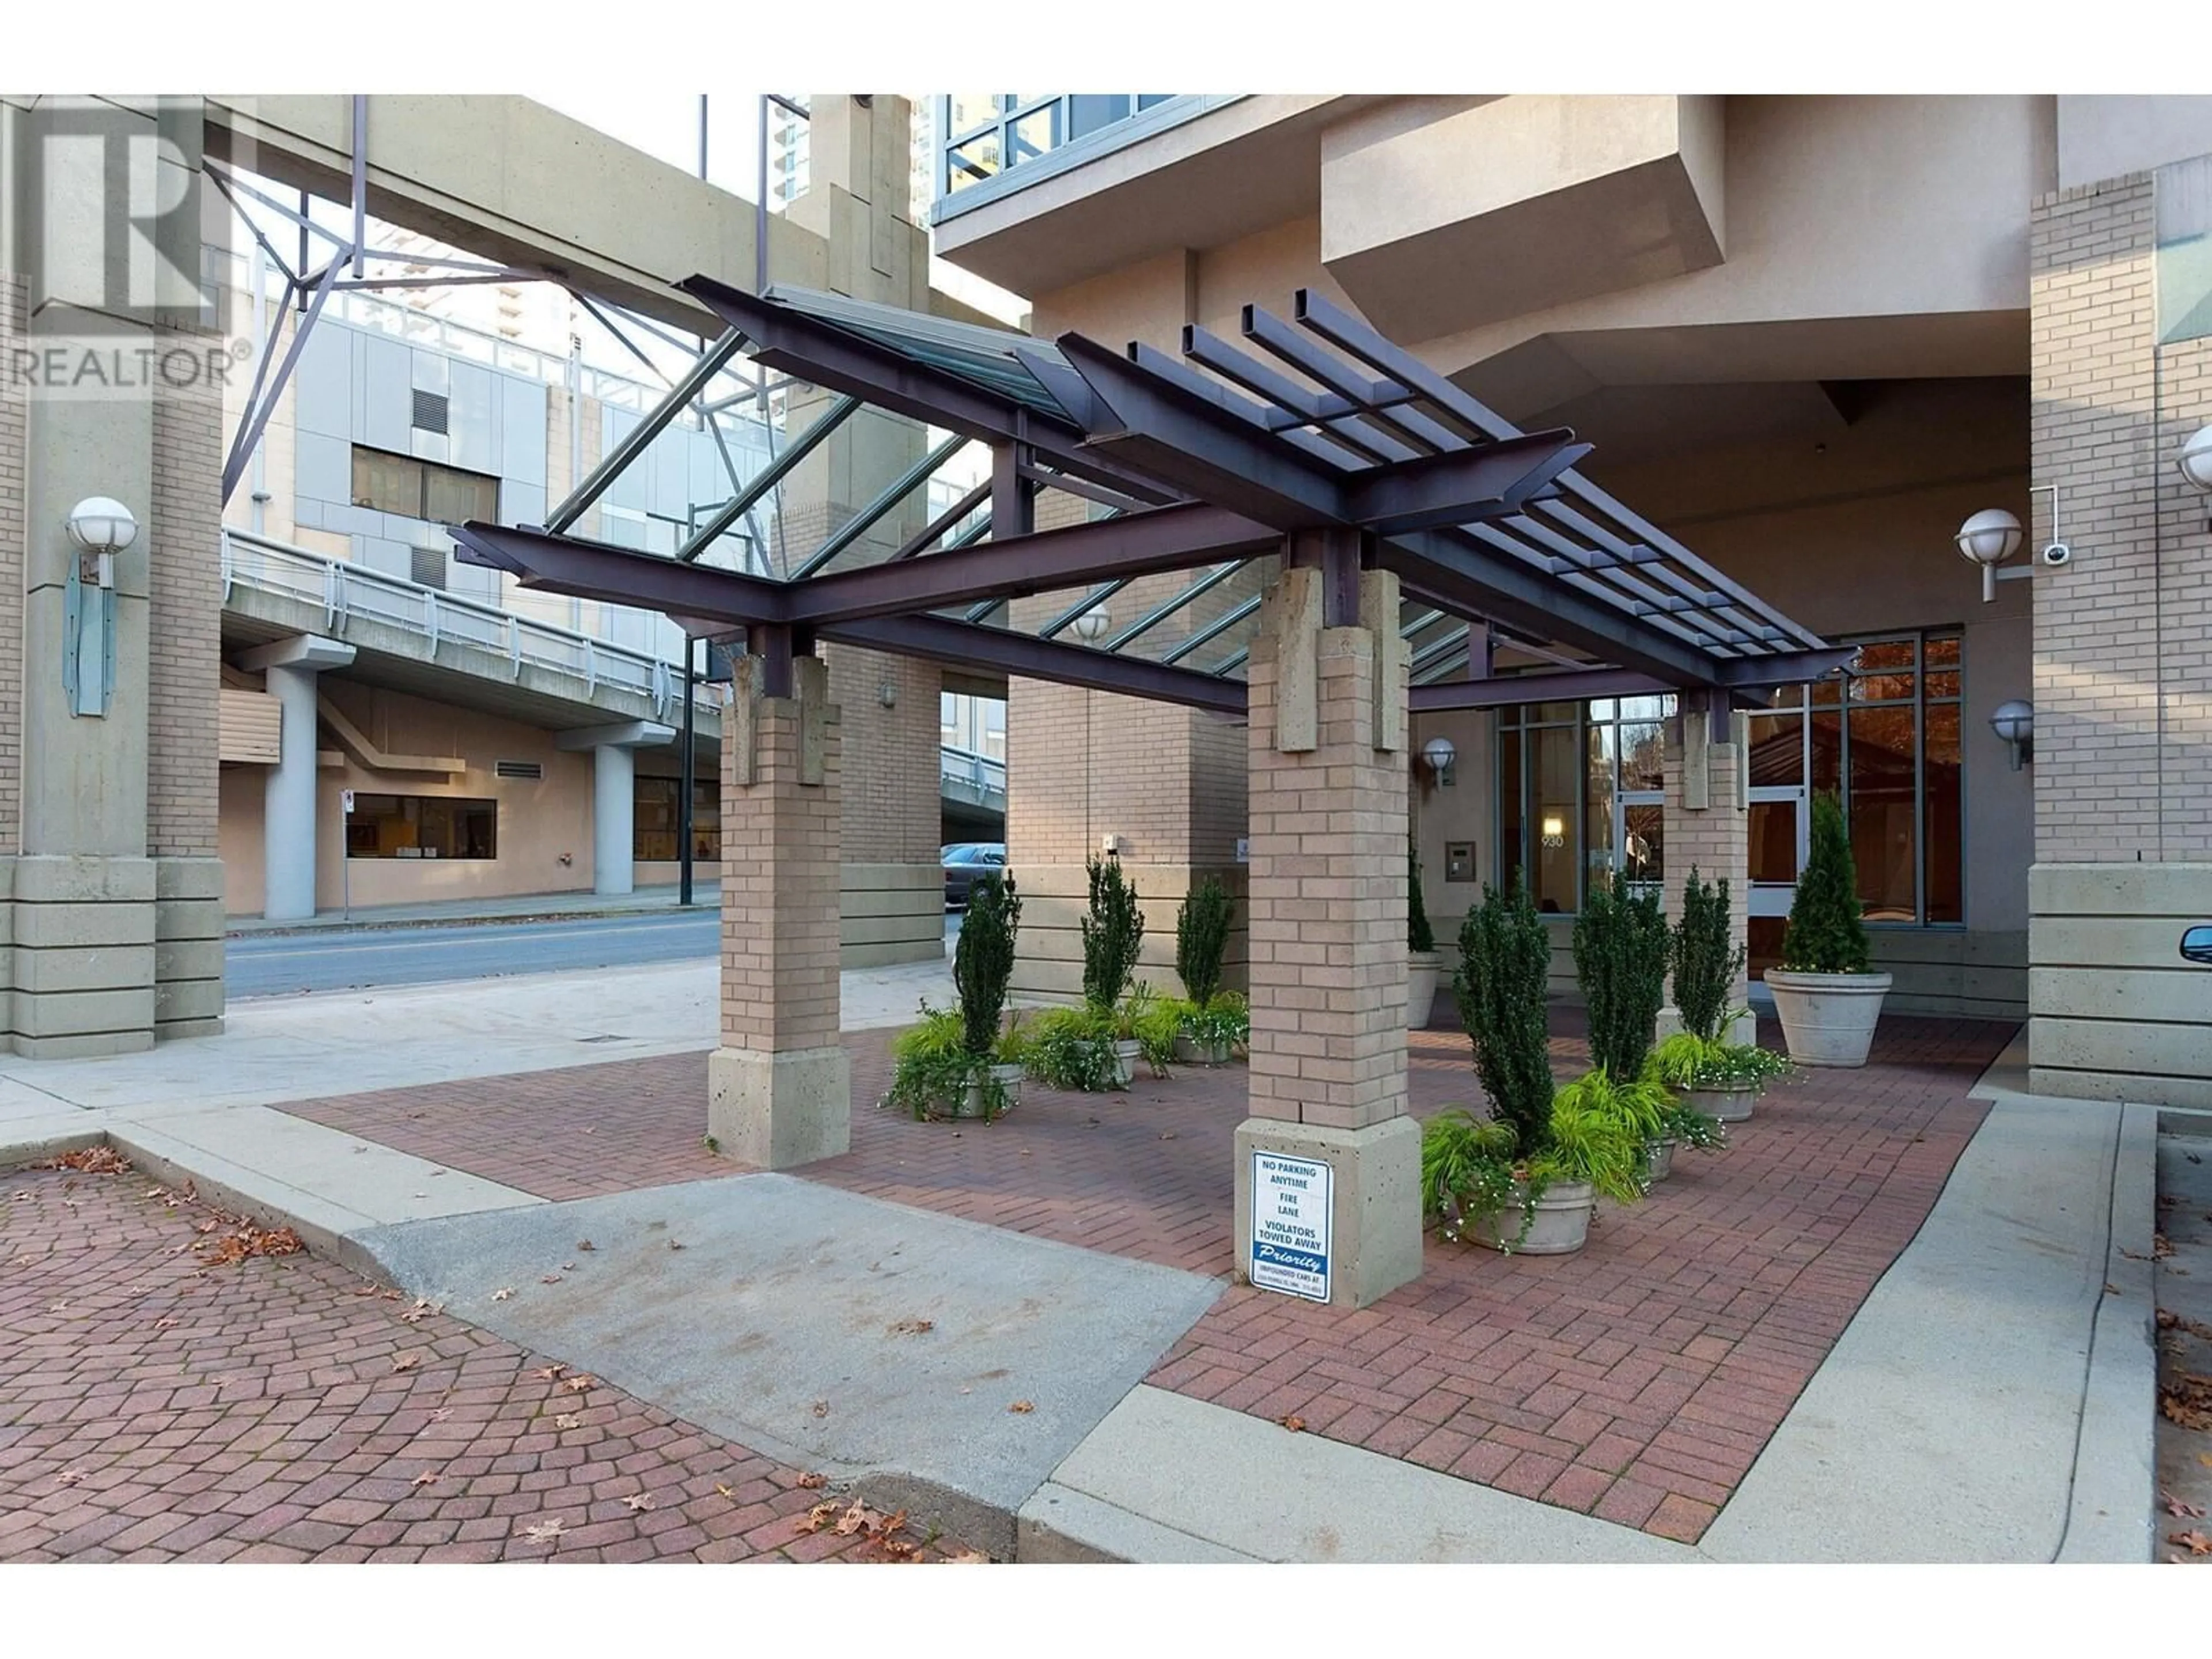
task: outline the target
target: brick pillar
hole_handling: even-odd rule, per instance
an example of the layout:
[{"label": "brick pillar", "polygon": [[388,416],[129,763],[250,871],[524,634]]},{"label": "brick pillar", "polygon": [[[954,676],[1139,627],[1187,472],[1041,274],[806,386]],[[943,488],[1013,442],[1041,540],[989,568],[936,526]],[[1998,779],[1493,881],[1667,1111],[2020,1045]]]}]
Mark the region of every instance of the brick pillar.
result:
[{"label": "brick pillar", "polygon": [[1278,1200],[1279,1170],[1255,1176],[1255,1154],[1326,1164],[1331,1179],[1328,1301],[1364,1307],[1420,1273],[1419,1127],[1407,1115],[1406,940],[1407,678],[1395,574],[1362,573],[1356,623],[1324,627],[1322,571],[1285,568],[1267,598],[1249,666],[1249,976],[1251,988],[1250,1114],[1236,1134],[1235,1206],[1239,1269],[1252,1274],[1255,1205],[1265,1218]]},{"label": "brick pillar", "polygon": [[[1668,722],[1662,763],[1663,788],[1662,839],[1663,908],[1670,924],[1680,918],[1686,879],[1693,867],[1703,882],[1728,881],[1733,946],[1745,945],[1749,888],[1747,808],[1742,772],[1748,717],[1737,713],[1718,733],[1707,710],[1691,708]],[[1658,1018],[1658,1034],[1662,1039],[1682,1027],[1671,1000]],[[1728,1007],[1743,1006],[1747,994],[1747,978],[1740,971],[1729,994]]]},{"label": "brick pillar", "polygon": [[814,655],[794,658],[788,696],[765,694],[766,660],[750,654],[738,659],[732,702],[723,714],[720,1043],[709,1062],[708,1133],[724,1155],[765,1169],[784,1168],[842,1153],[850,1146],[849,1059],[839,1042],[840,997],[838,935],[841,828],[838,711],[829,701],[826,666]]},{"label": "brick pillar", "polygon": [[2033,568],[2034,861],[2029,875],[2029,1085],[2038,1094],[2212,1108],[2212,980],[2179,958],[2177,943],[2187,925],[2212,918],[2212,538],[2205,499],[2185,484],[2174,462],[2183,442],[2212,419],[2212,337],[2190,321],[2204,293],[2178,232],[2160,249],[2161,220],[2188,223],[2212,178],[2212,156],[2062,191],[2034,202],[2030,215],[2031,432],[2034,517],[2025,541],[2032,550],[2051,540],[2051,487],[2072,561]]}]

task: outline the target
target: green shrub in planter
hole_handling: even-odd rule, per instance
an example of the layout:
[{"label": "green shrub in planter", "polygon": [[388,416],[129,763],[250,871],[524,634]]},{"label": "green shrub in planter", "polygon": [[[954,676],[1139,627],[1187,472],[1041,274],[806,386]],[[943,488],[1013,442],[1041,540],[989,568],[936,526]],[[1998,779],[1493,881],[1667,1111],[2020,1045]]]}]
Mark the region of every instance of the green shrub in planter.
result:
[{"label": "green shrub in planter", "polygon": [[1220,988],[1222,965],[1234,920],[1234,904],[1222,884],[1215,877],[1202,877],[1193,886],[1177,915],[1176,968],[1190,1004],[1203,1010]]},{"label": "green shrub in planter", "polygon": [[1745,947],[1733,944],[1729,915],[1729,888],[1726,878],[1715,884],[1702,882],[1694,866],[1686,880],[1681,914],[1668,940],[1669,965],[1673,975],[1674,1002],[1686,1032],[1711,1042],[1723,1036],[1723,1014],[1736,978],[1745,964]]},{"label": "green shrub in planter", "polygon": [[1037,1013],[1027,1022],[1028,1042],[1024,1060],[1030,1076],[1052,1087],[1096,1093],[1121,1087],[1113,1048],[1117,1024],[1116,1010],[1085,1007],[1052,1009]]},{"label": "green shrub in planter", "polygon": [[1418,848],[1409,842],[1408,885],[1408,951],[1413,953],[1428,953],[1435,951],[1436,944],[1431,923],[1426,913]]},{"label": "green shrub in planter", "polygon": [[1639,1079],[1652,1044],[1656,1018],[1665,999],[1669,933],[1656,892],[1634,892],[1623,873],[1616,872],[1610,882],[1593,882],[1573,928],[1572,948],[1577,978],[1587,1004],[1590,1057],[1596,1070],[1613,1079]]},{"label": "green shrub in planter", "polygon": [[1001,1034],[1001,1024],[1015,958],[1021,903],[1012,874],[979,876],[973,886],[956,946],[953,975],[958,995],[967,1052],[978,1056],[991,1054]]},{"label": "green shrub in planter", "polygon": [[892,1043],[893,1078],[879,1105],[908,1111],[918,1121],[953,1109],[971,1086],[981,1091],[985,1118],[994,1119],[1006,1109],[1006,1089],[989,1074],[989,1054],[978,1054],[968,1049],[963,1017],[957,1010],[932,1008],[926,1000],[921,1005],[921,1024],[902,1033]]},{"label": "green shrub in planter", "polygon": [[1869,951],[1848,835],[1839,803],[1832,793],[1824,793],[1814,797],[1808,860],[1798,880],[1781,951],[1784,971],[1828,974],[1856,974],[1868,972]]},{"label": "green shrub in planter", "polygon": [[1117,859],[1091,857],[1087,862],[1090,909],[1080,923],[1085,959],[1084,993],[1086,1003],[1096,1008],[1110,1010],[1130,985],[1138,962],[1144,927],[1137,890],[1124,874]]},{"label": "green shrub in planter", "polygon": [[1470,908],[1459,933],[1461,961],[1453,978],[1462,1025],[1473,1045],[1477,1075],[1498,1119],[1511,1127],[1517,1156],[1532,1159],[1548,1146],[1553,1086],[1550,1066],[1546,1001],[1550,957],[1549,938],[1517,869],[1504,895],[1486,884],[1482,902]]},{"label": "green shrub in planter", "polygon": [[1520,1229],[1504,1248],[1515,1248],[1526,1237],[1538,1194],[1516,1179],[1520,1171],[1513,1127],[1500,1121],[1477,1119],[1463,1109],[1452,1107],[1427,1120],[1422,1126],[1421,1175],[1424,1211],[1447,1242],[1462,1242],[1469,1230],[1516,1206],[1523,1211]]}]

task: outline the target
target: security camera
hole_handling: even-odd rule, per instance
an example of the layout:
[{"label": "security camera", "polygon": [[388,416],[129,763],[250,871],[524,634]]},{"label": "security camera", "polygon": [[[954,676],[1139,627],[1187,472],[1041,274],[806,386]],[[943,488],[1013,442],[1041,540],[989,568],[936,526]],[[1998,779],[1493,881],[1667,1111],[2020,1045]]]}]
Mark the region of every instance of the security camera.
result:
[{"label": "security camera", "polygon": [[2062,566],[2069,562],[2073,556],[2070,547],[2063,542],[2054,541],[2041,550],[2040,558],[2043,564],[2054,567]]}]

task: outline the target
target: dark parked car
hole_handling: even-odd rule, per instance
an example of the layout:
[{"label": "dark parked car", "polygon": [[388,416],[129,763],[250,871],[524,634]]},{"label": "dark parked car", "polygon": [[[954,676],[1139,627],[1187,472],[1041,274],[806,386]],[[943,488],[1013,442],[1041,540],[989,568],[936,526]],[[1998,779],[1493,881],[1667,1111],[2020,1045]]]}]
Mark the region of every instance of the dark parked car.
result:
[{"label": "dark parked car", "polygon": [[979,874],[1003,872],[1006,863],[1006,850],[1003,843],[956,843],[942,847],[941,856],[945,884],[945,904],[950,909],[965,907],[973,882]]}]

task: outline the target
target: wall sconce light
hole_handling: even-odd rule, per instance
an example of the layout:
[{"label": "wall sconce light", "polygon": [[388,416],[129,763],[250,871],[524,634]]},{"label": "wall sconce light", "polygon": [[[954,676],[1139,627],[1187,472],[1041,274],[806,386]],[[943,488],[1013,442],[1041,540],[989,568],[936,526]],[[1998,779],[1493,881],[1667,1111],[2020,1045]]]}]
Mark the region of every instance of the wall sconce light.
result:
[{"label": "wall sconce light", "polygon": [[1076,617],[1073,624],[1073,629],[1085,644],[1093,646],[1104,635],[1111,623],[1111,614],[1104,605],[1097,605],[1091,608]]},{"label": "wall sconce light", "polygon": [[[2026,579],[2033,574],[2031,566],[2002,568],[2019,548],[2023,532],[2019,519],[2004,509],[1986,509],[1969,516],[1953,539],[1962,556],[1982,568],[1984,603],[1994,601],[1996,581]],[[2039,550],[2039,562],[2054,568],[2070,562],[2072,550],[2059,536],[2059,491],[2057,484],[2031,486],[2030,494],[2046,489],[2051,494],[2052,540]]]},{"label": "wall sconce light", "polygon": [[1420,751],[1422,759],[1427,765],[1437,786],[1450,787],[1454,781],[1453,769],[1456,756],[1455,746],[1449,738],[1439,735],[1428,740]]},{"label": "wall sconce light", "polygon": [[896,686],[894,682],[886,679],[878,684],[878,699],[881,706],[889,708],[895,707],[897,700]]},{"label": "wall sconce light", "polygon": [[71,715],[104,716],[108,710],[115,675],[115,557],[135,544],[139,526],[128,507],[110,497],[90,497],[78,502],[66,518],[66,530],[79,555],[67,568],[64,586],[64,650],[63,655],[64,690]]},{"label": "wall sconce light", "polygon": [[2011,769],[2018,771],[2023,762],[2033,760],[2033,708],[2029,702],[2016,699],[2008,701],[1999,706],[1990,717],[1993,732],[2009,747]]},{"label": "wall sconce light", "polygon": [[2207,531],[2212,532],[2212,424],[2199,428],[2185,441],[2177,457],[2177,465],[2187,484],[2208,497]]},{"label": "wall sconce light", "polygon": [[1559,814],[1545,814],[1540,820],[1540,836],[1542,845],[1547,848],[1559,848],[1564,845],[1565,824],[1563,816]]}]

